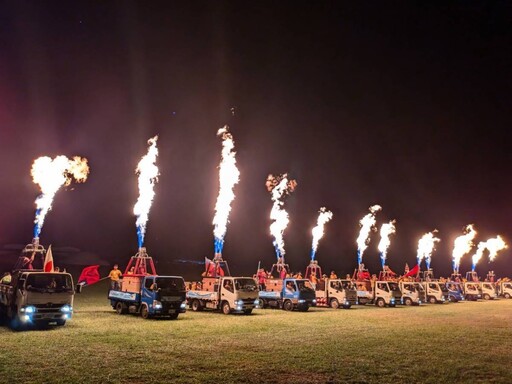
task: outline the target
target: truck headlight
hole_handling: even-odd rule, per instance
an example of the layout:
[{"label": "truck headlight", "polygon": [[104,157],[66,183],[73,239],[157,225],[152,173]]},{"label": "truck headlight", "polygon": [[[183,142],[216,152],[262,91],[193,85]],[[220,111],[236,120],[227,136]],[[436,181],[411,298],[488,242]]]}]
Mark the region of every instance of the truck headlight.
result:
[{"label": "truck headlight", "polygon": [[313,304],[316,304],[317,302],[316,298],[315,300],[314,298],[312,301]]},{"label": "truck headlight", "polygon": [[260,303],[259,299],[255,299],[257,300],[254,300],[254,306],[258,307],[260,304]]},{"label": "truck headlight", "polygon": [[306,302],[306,300],[302,299],[301,299],[297,301],[299,302],[297,303],[302,304]]},{"label": "truck headlight", "polygon": [[71,313],[73,309],[72,310],[72,306],[66,304],[62,307],[61,307],[60,311],[66,313]]},{"label": "truck headlight", "polygon": [[20,309],[20,313],[21,312],[28,314],[32,314],[36,312],[37,311],[36,307],[32,306],[28,306]]},{"label": "truck headlight", "polygon": [[186,309],[186,304],[184,301],[182,304],[181,302],[180,308],[182,309]]},{"label": "truck headlight", "polygon": [[236,306],[240,306],[243,305],[243,300],[235,300],[234,303]]},{"label": "truck headlight", "polygon": [[162,309],[162,303],[160,301],[154,300],[153,303],[153,308],[156,309]]},{"label": "truck headlight", "polygon": [[390,303],[393,304],[395,304],[395,299],[390,299]]}]

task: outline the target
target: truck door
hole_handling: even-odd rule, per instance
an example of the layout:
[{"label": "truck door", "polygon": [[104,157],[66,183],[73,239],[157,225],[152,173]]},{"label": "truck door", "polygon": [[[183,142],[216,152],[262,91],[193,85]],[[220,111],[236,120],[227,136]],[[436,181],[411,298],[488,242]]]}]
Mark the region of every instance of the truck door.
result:
[{"label": "truck door", "polygon": [[227,301],[232,309],[234,306],[235,295],[234,284],[234,279],[232,278],[223,278],[221,288],[220,290],[221,294],[221,301]]},{"label": "truck door", "polygon": [[148,307],[148,309],[152,307],[155,296],[154,289],[156,288],[155,286],[155,282],[154,277],[146,277],[141,288],[141,302],[146,304]]}]

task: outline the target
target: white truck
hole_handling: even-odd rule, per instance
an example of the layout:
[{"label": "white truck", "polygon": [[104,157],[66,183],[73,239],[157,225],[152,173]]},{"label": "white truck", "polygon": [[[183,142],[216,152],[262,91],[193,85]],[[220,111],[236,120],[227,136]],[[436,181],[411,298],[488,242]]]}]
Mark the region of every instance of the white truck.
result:
[{"label": "white truck", "polygon": [[426,302],[433,304],[440,303],[444,303],[448,302],[449,298],[449,293],[445,283],[443,282],[437,281],[425,281],[421,282],[426,294]]},{"label": "white truck", "polygon": [[498,294],[501,298],[502,297],[509,299],[512,297],[512,282],[510,281],[500,281],[496,283]]},{"label": "white truck", "polygon": [[413,305],[420,305],[421,303],[425,303],[426,299],[426,294],[424,289],[422,285],[418,282],[404,281],[399,281],[399,287],[402,294],[401,303],[408,306]]},{"label": "white truck", "polygon": [[349,280],[343,279],[322,279],[317,283],[315,288],[316,300],[316,306],[330,307],[336,309],[341,307],[348,310],[353,305],[357,304],[357,292],[354,284]]},{"label": "white truck", "polygon": [[374,304],[379,307],[395,307],[401,300],[402,295],[398,283],[393,281],[373,281],[365,280],[363,281],[357,281],[356,283],[358,300],[359,304],[365,305],[369,303]]},{"label": "white truck", "polygon": [[242,277],[218,276],[216,277],[204,277],[201,282],[194,282],[186,284],[189,288],[186,294],[187,304],[194,311],[200,311],[207,309],[219,310],[226,315],[232,313],[242,313],[247,315],[251,314],[253,310],[259,306],[259,300],[258,296],[259,292],[256,282],[252,277]]},{"label": "white truck", "polygon": [[17,329],[26,326],[47,326],[51,324],[62,326],[72,317],[73,311],[74,288],[72,276],[68,273],[53,273],[34,270],[17,270],[13,274],[10,284],[0,284],[0,318],[8,320],[13,328]]},{"label": "white truck", "polygon": [[480,286],[482,297],[485,300],[493,300],[498,298],[497,289],[495,283],[489,282],[483,281],[485,282],[480,282]]}]

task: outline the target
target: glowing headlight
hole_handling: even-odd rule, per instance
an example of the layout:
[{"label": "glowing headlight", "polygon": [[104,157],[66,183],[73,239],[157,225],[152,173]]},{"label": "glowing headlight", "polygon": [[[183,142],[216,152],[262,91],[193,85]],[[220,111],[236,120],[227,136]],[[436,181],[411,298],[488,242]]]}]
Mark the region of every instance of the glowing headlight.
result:
[{"label": "glowing headlight", "polygon": [[160,301],[154,300],[153,303],[153,308],[156,309],[162,309],[162,303]]},{"label": "glowing headlight", "polygon": [[316,298],[315,300],[314,298],[312,301],[313,304],[316,304],[317,302]]},{"label": "glowing headlight", "polygon": [[390,299],[390,303],[393,304],[395,303],[395,300],[394,299]]},{"label": "glowing headlight", "polygon": [[186,309],[186,304],[184,301],[182,304],[181,302],[180,308],[182,309]]},{"label": "glowing headlight", "polygon": [[72,312],[72,307],[69,305],[64,305],[61,309],[60,308],[61,312],[68,313]]},{"label": "glowing headlight", "polygon": [[255,300],[254,301],[254,306],[259,306],[260,305],[260,301],[257,299]]},{"label": "glowing headlight", "polygon": [[298,300],[298,303],[302,304],[306,302],[307,301],[303,299],[299,299],[301,300]]},{"label": "glowing headlight", "polygon": [[238,306],[243,305],[243,300],[236,300],[235,299],[234,304]]},{"label": "glowing headlight", "polygon": [[21,308],[20,312],[25,312],[23,313],[31,314],[36,312],[36,308],[33,306],[26,306],[28,307]]}]

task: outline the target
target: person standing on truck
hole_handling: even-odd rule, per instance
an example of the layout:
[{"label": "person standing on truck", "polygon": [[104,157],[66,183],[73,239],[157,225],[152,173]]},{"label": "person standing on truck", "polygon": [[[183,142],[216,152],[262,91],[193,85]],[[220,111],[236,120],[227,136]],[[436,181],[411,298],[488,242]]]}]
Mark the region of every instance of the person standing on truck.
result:
[{"label": "person standing on truck", "polygon": [[263,268],[259,269],[257,274],[256,276],[258,281],[259,289],[261,290],[265,290],[266,286],[266,282],[267,274]]},{"label": "person standing on truck", "polygon": [[111,289],[114,290],[119,290],[120,288],[120,278],[122,277],[122,273],[121,272],[118,268],[118,264],[115,264],[110,272],[108,276],[111,280]]}]

